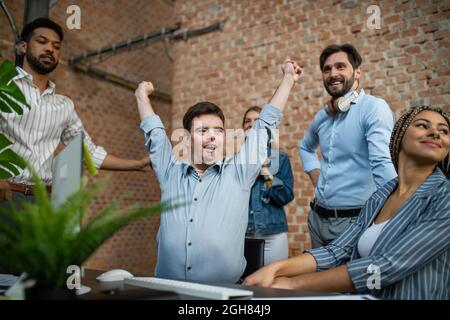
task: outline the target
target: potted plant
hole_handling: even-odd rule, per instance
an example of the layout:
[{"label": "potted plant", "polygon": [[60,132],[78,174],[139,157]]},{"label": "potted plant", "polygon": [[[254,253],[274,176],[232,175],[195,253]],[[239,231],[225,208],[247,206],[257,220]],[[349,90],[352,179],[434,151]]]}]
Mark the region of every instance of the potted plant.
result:
[{"label": "potted plant", "polygon": [[81,266],[99,246],[121,228],[135,219],[154,215],[169,209],[163,205],[159,204],[144,208],[133,206],[121,209],[119,201],[115,200],[87,223],[80,227],[80,223],[91,202],[101,188],[102,182],[97,182],[87,187],[81,186],[79,190],[71,195],[58,209],[53,209],[44,185],[33,171],[36,203],[24,203],[22,207],[18,209],[14,208],[8,212],[2,211],[8,216],[8,221],[0,221],[0,251],[2,255],[0,262],[0,269],[7,270],[24,270],[27,279],[33,279],[36,283],[35,287],[26,292],[26,298],[50,298],[54,295],[58,299],[74,296],[74,290],[68,291],[66,281],[68,277],[67,270],[69,266]]},{"label": "potted plant", "polygon": [[[35,281],[35,286],[26,290],[26,298],[36,299],[62,299],[75,297],[75,290],[68,290],[66,283],[68,277],[67,270],[69,266],[81,266],[99,246],[121,228],[136,219],[157,214],[170,208],[162,204],[158,204],[148,207],[140,208],[136,206],[121,208],[119,201],[115,200],[88,222],[82,225],[83,218],[90,204],[101,188],[103,182],[96,182],[87,187],[82,185],[61,205],[57,208],[53,207],[45,187],[34,170],[29,166],[35,185],[34,195],[36,200],[34,203],[26,202],[19,208],[0,208],[0,270],[13,271],[22,271],[26,273],[26,279],[31,279]],[[0,66],[0,111],[5,112],[15,112],[19,114],[23,112],[21,105],[29,107],[22,93],[11,79],[18,73],[11,62],[7,61]],[[28,164],[9,148],[12,143],[0,132],[0,179],[8,178],[19,173],[18,168],[24,169]],[[95,174],[96,171],[89,153],[84,145],[85,161],[90,172]]]}]

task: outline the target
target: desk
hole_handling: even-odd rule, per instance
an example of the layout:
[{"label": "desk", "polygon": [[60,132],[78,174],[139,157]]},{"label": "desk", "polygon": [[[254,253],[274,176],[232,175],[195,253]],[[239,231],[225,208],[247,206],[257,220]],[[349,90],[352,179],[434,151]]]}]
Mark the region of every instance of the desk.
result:
[{"label": "desk", "polygon": [[[156,290],[146,288],[142,288],[128,285],[124,285],[122,281],[101,283],[96,280],[97,276],[105,271],[93,270],[87,269],[84,276],[81,281],[82,284],[91,288],[93,290],[77,297],[82,300],[139,300],[143,299],[160,300],[196,300],[200,298],[176,294],[172,292]],[[250,290],[254,292],[253,299],[292,299],[313,297],[327,298],[331,299],[340,297],[340,295],[335,293],[302,292],[297,290],[292,290],[265,288],[250,286],[246,286],[235,284],[230,284],[206,283],[208,284],[232,288]]]}]

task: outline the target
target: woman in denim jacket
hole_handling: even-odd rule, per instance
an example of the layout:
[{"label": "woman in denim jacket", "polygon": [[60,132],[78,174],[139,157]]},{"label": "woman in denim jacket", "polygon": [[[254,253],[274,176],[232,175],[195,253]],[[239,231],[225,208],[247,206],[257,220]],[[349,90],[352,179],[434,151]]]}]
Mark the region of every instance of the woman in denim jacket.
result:
[{"label": "woman in denim jacket", "polygon": [[[285,259],[288,257],[288,241],[287,234],[288,228],[286,216],[283,206],[293,200],[293,175],[290,162],[287,154],[277,151],[272,141],[272,149],[267,163],[262,166],[260,174],[252,187],[249,206],[249,219],[246,238],[265,239],[264,258],[264,264],[266,265],[276,260]],[[252,126],[261,112],[261,108],[256,106],[250,108],[245,112],[243,122],[243,129],[247,132]]]}]

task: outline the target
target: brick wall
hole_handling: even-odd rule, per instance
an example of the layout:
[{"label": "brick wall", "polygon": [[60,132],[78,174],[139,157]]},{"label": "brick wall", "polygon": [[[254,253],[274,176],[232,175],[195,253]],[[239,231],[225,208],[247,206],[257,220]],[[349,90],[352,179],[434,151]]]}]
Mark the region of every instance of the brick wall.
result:
[{"label": "brick wall", "polygon": [[[57,83],[57,92],[68,96],[74,101],[77,113],[96,143],[105,147],[108,152],[121,157],[139,159],[147,155],[143,145],[143,135],[138,126],[139,120],[133,91],[71,70],[67,65],[68,56],[81,54],[84,50],[95,49],[115,43],[128,38],[143,35],[174,24],[172,3],[168,1],[111,0],[107,1],[72,1],[60,0],[51,8],[49,16],[64,27],[65,37],[61,54],[61,63],[51,77]],[[159,223],[159,218],[148,218],[133,223],[119,232],[101,247],[86,264],[87,267],[100,269],[123,268],[135,273],[152,273],[156,259],[155,236]],[[145,79],[154,81],[158,90],[171,93],[171,62],[166,55],[163,44],[159,43],[120,52],[99,59],[95,58],[91,60],[91,65],[135,82]],[[105,188],[95,202],[87,218],[91,217],[113,199],[124,197],[124,205],[139,203],[146,205],[160,200],[160,191],[153,173],[125,172],[111,172],[101,171],[99,179],[110,176]],[[14,39],[3,12],[0,12],[0,47],[1,59],[7,58],[12,59],[12,44]],[[81,8],[81,30],[68,30],[65,23],[68,16],[65,11],[69,5],[75,3]],[[6,0],[6,4],[12,12],[18,29],[22,30],[24,1]],[[171,104],[154,98],[153,103],[157,112],[162,116],[164,122],[170,125]]]},{"label": "brick wall", "polygon": [[[299,61],[304,68],[304,75],[293,91],[284,114],[280,130],[281,149],[289,154],[295,177],[295,200],[287,207],[289,226],[290,254],[294,256],[310,246],[307,224],[308,203],[313,198],[313,190],[308,178],[303,172],[298,153],[298,144],[314,115],[329,97],[322,84],[318,61],[322,48],[333,43],[353,43],[363,56],[363,86],[367,92],[385,99],[397,114],[403,109],[423,102],[449,109],[450,103],[449,70],[450,6],[448,1],[331,1],[327,0],[311,1],[254,1],[250,0],[232,1],[195,0],[176,2],[175,13],[185,28],[201,27],[227,18],[224,30],[174,44],[175,55],[173,83],[173,128],[181,127],[181,116],[189,106],[200,100],[210,100],[224,109],[228,128],[239,128],[244,109],[254,104],[261,104],[269,100],[281,78],[279,64],[288,56]],[[371,30],[366,26],[367,15],[366,10],[370,4],[379,4],[381,16],[381,30]]]},{"label": "brick wall", "polygon": [[[365,90],[386,100],[397,114],[412,105],[427,103],[449,109],[450,105],[449,70],[450,6],[448,1],[341,1],[337,0],[301,1],[250,0],[130,1],[73,1],[59,0],[51,10],[50,16],[61,23],[66,19],[66,7],[74,2],[82,8],[82,30],[67,31],[62,57],[67,60],[70,54],[79,54],[88,49],[93,49],[180,22],[185,29],[204,27],[223,19],[227,19],[224,30],[170,44],[168,52],[174,59],[173,63],[169,60],[165,46],[161,43],[118,54],[102,61],[92,60],[93,65],[133,81],[152,80],[158,89],[173,94],[173,106],[154,99],[153,103],[166,124],[172,124],[173,129],[181,127],[181,118],[187,108],[199,100],[209,100],[224,108],[228,128],[239,128],[244,110],[250,105],[261,104],[269,100],[281,78],[279,63],[288,56],[299,61],[304,68],[302,79],[292,92],[280,129],[281,149],[289,154],[295,177],[295,200],[287,207],[289,226],[290,254],[295,255],[310,246],[306,220],[308,209],[307,205],[313,196],[313,189],[301,166],[298,153],[298,144],[314,115],[328,98],[322,84],[318,61],[321,50],[328,44],[351,42],[358,48],[363,57],[363,85]],[[137,127],[139,122],[132,92],[121,87],[74,72],[62,64],[53,75],[60,92],[69,96],[74,100],[79,115],[96,142],[118,156],[136,158],[144,155],[142,134]],[[104,269],[123,267],[137,273],[151,273],[155,258],[154,238],[159,219],[147,219],[130,225],[105,244],[88,262],[86,266]],[[113,172],[103,195],[96,201],[93,212],[121,194],[128,193],[126,203],[158,201],[160,194],[153,174]],[[4,15],[0,13],[0,52],[3,58],[11,58],[11,44],[13,40]],[[366,26],[367,6],[378,3],[381,10],[381,30],[371,30]],[[21,28],[24,1],[6,0],[7,4]]]}]

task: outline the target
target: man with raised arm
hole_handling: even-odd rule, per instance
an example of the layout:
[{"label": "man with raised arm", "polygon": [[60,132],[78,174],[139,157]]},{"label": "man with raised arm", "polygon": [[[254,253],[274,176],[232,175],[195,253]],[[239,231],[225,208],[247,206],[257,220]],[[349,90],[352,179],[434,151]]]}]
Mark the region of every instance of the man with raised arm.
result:
[{"label": "man with raised arm", "polygon": [[299,77],[300,67],[294,62],[289,60],[282,67],[283,77],[279,86],[271,100],[263,109],[259,118],[253,126],[244,145],[236,156],[229,158],[224,157],[223,151],[225,136],[224,124],[225,120],[222,110],[212,102],[199,102],[188,109],[183,118],[183,127],[188,133],[189,161],[180,161],[176,159],[160,118],[154,112],[148,97],[153,91],[153,85],[149,82],[142,82],[136,91],[137,104],[142,122],[140,126],[145,135],[145,144],[149,151],[152,164],[161,188],[163,202],[176,203],[181,199],[184,205],[162,215],[159,232],[157,236],[158,250],[156,276],[168,278],[197,281],[210,281],[228,283],[237,283],[245,268],[244,241],[248,218],[248,207],[250,190],[267,156],[268,131],[275,129],[279,122],[292,87]]}]

